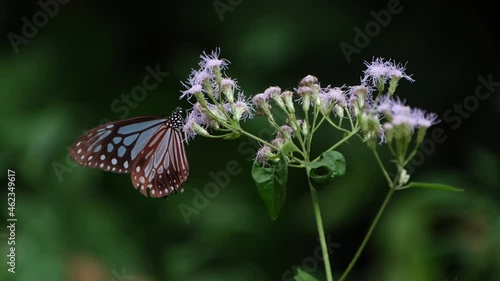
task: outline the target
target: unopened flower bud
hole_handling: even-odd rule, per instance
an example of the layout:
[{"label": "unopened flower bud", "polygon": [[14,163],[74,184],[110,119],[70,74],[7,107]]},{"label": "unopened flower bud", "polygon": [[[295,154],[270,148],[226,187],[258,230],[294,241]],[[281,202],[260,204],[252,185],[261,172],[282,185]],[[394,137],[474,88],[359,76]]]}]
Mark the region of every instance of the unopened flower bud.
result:
[{"label": "unopened flower bud", "polygon": [[280,137],[277,137],[271,141],[271,144],[277,148],[277,149],[281,149],[283,146],[285,142],[285,139],[284,139]]},{"label": "unopened flower bud", "polygon": [[399,174],[399,181],[398,179],[399,186],[402,186],[409,182],[410,176],[407,172],[406,169],[402,169]]},{"label": "unopened flower bud", "polygon": [[291,139],[293,135],[294,130],[293,129],[293,128],[287,125],[283,125],[280,127],[280,131],[278,132],[278,136],[285,139]]},{"label": "unopened flower bud", "polygon": [[373,140],[377,138],[379,136],[380,132],[380,123],[379,119],[376,115],[363,112],[360,117],[361,127],[365,135],[365,139],[368,140]]},{"label": "unopened flower bud", "polygon": [[312,75],[307,75],[299,82],[299,86],[301,87],[303,86],[310,87],[314,84],[317,84],[318,82],[318,78]]},{"label": "unopened flower bud", "polygon": [[302,86],[297,89],[297,93],[302,99],[302,104],[304,112],[306,112],[307,113],[310,107],[311,101],[311,97],[313,93],[313,92],[312,88],[306,86]]},{"label": "unopened flower bud", "polygon": [[308,125],[307,122],[303,122],[302,125],[302,132],[304,136],[307,136],[309,131]]},{"label": "unopened flower bud", "polygon": [[234,80],[227,78],[223,78],[225,79],[222,79],[220,84],[221,90],[223,93],[228,103],[233,104],[234,102],[234,91],[236,87],[236,84]]},{"label": "unopened flower bud", "polygon": [[201,135],[206,137],[210,136],[210,135],[206,129],[202,127],[198,124],[197,123],[193,123],[191,128],[196,134]]},{"label": "unopened flower bud", "polygon": [[269,88],[265,90],[264,94],[268,96],[268,98],[271,98],[281,109],[286,110],[284,102],[281,98],[280,93],[281,95],[281,88],[280,88],[276,86],[272,86],[274,87],[269,87]]},{"label": "unopened flower bud", "polygon": [[293,96],[293,92],[289,91],[283,91],[280,96],[286,107],[288,111],[289,112],[293,114],[295,111],[293,102],[292,98]]}]

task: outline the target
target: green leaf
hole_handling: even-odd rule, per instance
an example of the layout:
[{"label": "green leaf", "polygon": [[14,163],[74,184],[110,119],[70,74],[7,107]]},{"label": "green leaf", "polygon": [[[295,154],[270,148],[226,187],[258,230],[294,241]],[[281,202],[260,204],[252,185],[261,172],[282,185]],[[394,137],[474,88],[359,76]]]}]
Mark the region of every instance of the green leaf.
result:
[{"label": "green leaf", "polygon": [[287,154],[291,152],[298,151],[299,151],[298,147],[292,142],[294,141],[288,140],[283,144],[283,148],[282,146],[281,151],[283,154]]},{"label": "green leaf", "polygon": [[438,189],[448,191],[459,192],[464,191],[464,189],[458,188],[453,187],[448,185],[431,183],[422,183],[412,182],[406,187],[409,188],[423,188]]},{"label": "green leaf", "polygon": [[256,160],[252,167],[252,176],[256,184],[259,195],[264,202],[268,210],[269,215],[273,221],[277,219],[280,211],[285,203],[287,178],[288,172],[288,164],[283,154],[280,154],[278,163],[273,163],[271,167],[262,167]]},{"label": "green leaf", "polygon": [[323,187],[332,181],[336,177],[344,175],[346,170],[346,164],[344,156],[340,152],[334,151],[329,151],[323,153],[317,161],[311,162],[306,165],[311,169],[309,174],[310,178],[316,185],[319,188]]},{"label": "green leaf", "polygon": [[318,281],[318,279],[317,279],[311,275],[307,272],[302,270],[301,268],[297,268],[297,273],[294,278],[297,281]]}]

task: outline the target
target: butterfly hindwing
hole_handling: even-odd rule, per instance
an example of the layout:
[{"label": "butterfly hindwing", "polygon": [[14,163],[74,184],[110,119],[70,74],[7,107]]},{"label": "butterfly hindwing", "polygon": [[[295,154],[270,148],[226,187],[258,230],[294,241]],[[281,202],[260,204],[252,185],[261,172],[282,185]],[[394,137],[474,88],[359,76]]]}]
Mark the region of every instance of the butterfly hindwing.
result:
[{"label": "butterfly hindwing", "polygon": [[139,189],[142,194],[146,196],[157,197],[165,197],[182,189],[181,186],[188,179],[189,169],[181,133],[179,129],[175,127],[162,126],[143,149],[139,155],[132,169],[131,179],[135,188]]}]

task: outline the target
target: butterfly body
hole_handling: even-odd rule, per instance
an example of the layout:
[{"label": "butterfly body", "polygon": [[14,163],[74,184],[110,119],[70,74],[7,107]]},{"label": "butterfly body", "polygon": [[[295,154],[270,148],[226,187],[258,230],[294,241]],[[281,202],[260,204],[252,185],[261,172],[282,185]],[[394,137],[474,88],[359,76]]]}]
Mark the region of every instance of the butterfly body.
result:
[{"label": "butterfly body", "polygon": [[99,126],[88,131],[78,138],[71,146],[69,152],[72,159],[80,165],[117,173],[131,173],[132,185],[145,196],[156,197],[165,197],[182,190],[182,184],[187,181],[189,174],[189,168],[185,150],[182,132],[183,120],[180,107],[167,117],[139,117],[110,123]]}]

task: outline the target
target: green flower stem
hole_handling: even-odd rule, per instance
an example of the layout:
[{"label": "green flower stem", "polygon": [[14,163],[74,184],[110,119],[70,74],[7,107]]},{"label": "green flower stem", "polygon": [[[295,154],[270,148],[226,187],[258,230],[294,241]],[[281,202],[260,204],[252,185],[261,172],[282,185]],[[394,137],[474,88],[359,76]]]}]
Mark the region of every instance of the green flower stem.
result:
[{"label": "green flower stem", "polygon": [[[353,136],[356,135],[359,130],[359,127],[358,127],[353,131],[348,133],[350,134],[346,136],[341,140],[324,152],[326,152],[331,151],[335,149],[339,146],[345,142]],[[312,161],[312,162],[317,161],[319,160],[320,156],[317,157],[317,158]]]},{"label": "green flower stem", "polygon": [[312,133],[313,135],[316,131],[322,124],[326,118],[324,115],[321,120],[317,123],[315,127],[312,131]]},{"label": "green flower stem", "polygon": [[346,133],[351,133],[350,131],[340,127],[328,117],[326,117],[326,119],[331,125],[337,129],[342,131]]},{"label": "green flower stem", "polygon": [[[237,131],[242,134],[247,136],[263,144],[265,144],[274,149],[278,151],[279,151],[279,149],[273,145],[266,141],[244,130],[240,128],[237,128]],[[294,160],[300,163],[304,162],[300,159],[290,154],[286,155],[290,157]]]},{"label": "green flower stem", "polygon": [[397,158],[397,155],[393,147],[393,144],[389,143],[388,146],[389,150],[394,157]]},{"label": "green flower stem", "polygon": [[302,164],[292,164],[288,163],[289,168],[290,167],[297,168],[303,168],[306,167]]},{"label": "green flower stem", "polygon": [[415,145],[414,149],[412,151],[408,157],[404,162],[402,165],[402,167],[406,166],[411,159],[415,156],[418,151],[419,145]]},{"label": "green flower stem", "polygon": [[307,144],[307,152],[309,155],[311,147],[311,146],[315,128],[317,124],[316,124],[319,110],[317,106],[315,105],[313,108],[313,121],[309,129],[308,139]]},{"label": "green flower stem", "polygon": [[307,150],[306,149],[305,145],[304,140],[302,137],[301,126],[299,126],[299,125],[295,116],[296,115],[290,115],[291,121],[297,129],[296,132],[297,139],[298,139],[300,144],[303,151]]},{"label": "green flower stem", "polygon": [[316,190],[312,185],[309,179],[309,173],[310,169],[306,167],[308,179],[309,184],[311,193],[315,215],[316,222],[318,230],[318,235],[319,235],[322,252],[325,269],[326,273],[327,281],[333,281],[329,256],[328,250],[325,237],[323,225],[320,208],[318,200],[318,196]]},{"label": "green flower stem", "polygon": [[366,234],[362,243],[358,249],[354,257],[351,261],[348,267],[340,278],[339,281],[344,281],[355,265],[371,236],[383,213],[385,209],[390,201],[395,190],[391,188],[388,193],[385,199],[374,220],[367,234]]},{"label": "green flower stem", "polygon": [[231,133],[226,133],[228,134],[216,135],[209,135],[204,137],[215,139],[219,139],[230,136],[231,135],[233,134]]},{"label": "green flower stem", "polygon": [[354,129],[354,125],[352,117],[348,107],[344,107],[345,112],[347,112],[347,116],[348,115],[351,127],[351,129]]},{"label": "green flower stem", "polygon": [[372,150],[377,161],[377,162],[381,169],[386,179],[388,184],[391,189],[393,188],[393,184],[391,179],[382,162],[380,158],[376,149],[377,148],[372,148]]}]

